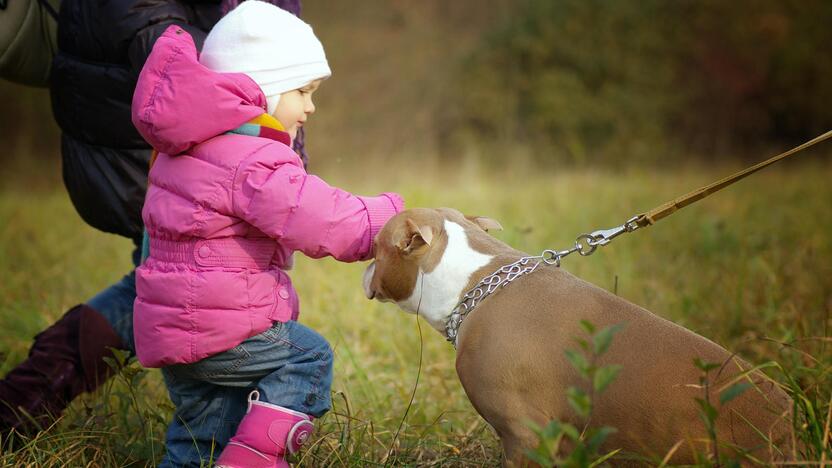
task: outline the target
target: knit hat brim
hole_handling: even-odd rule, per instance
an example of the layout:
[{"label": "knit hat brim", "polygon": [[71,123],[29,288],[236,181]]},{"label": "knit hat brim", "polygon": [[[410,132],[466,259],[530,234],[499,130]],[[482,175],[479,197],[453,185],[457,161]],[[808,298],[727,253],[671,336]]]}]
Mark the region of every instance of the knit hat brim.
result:
[{"label": "knit hat brim", "polygon": [[[322,46],[309,25],[293,15],[273,5],[261,1],[249,0],[242,3],[217,23],[206,38],[200,58],[201,63],[213,71],[224,72],[245,73],[261,88],[271,108],[274,101],[274,108],[278,100],[272,97],[303,87],[315,80],[329,77],[331,72]],[[275,109],[267,109],[271,115]]]}]

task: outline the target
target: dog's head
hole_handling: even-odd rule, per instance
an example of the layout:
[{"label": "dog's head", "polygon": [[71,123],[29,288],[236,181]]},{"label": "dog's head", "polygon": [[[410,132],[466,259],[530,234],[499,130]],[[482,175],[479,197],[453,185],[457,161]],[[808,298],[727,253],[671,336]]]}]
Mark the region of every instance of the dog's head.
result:
[{"label": "dog's head", "polygon": [[[416,312],[424,298],[428,304],[422,304],[422,312],[434,305],[452,303],[458,300],[460,289],[466,285],[471,274],[486,264],[493,257],[488,252],[488,245],[495,240],[485,233],[490,229],[501,229],[500,224],[490,218],[465,216],[450,208],[431,209],[420,208],[403,211],[389,220],[374,240],[375,259],[367,268],[364,275],[364,287],[367,298],[396,303],[407,312]],[[423,293],[431,289],[430,297]]]}]

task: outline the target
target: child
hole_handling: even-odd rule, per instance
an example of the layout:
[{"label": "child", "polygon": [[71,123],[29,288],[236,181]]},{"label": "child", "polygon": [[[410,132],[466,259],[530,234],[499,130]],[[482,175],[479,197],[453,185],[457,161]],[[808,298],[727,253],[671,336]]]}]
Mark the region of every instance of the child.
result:
[{"label": "child", "polygon": [[286,467],[285,455],[294,452],[310,435],[313,419],[329,410],[333,352],[323,337],[297,322],[298,298],[285,271],[291,267],[292,253],[298,250],[315,259],[329,255],[345,262],[372,258],[372,239],[387,220],[402,209],[402,200],[396,193],[362,198],[332,187],[305,172],[300,159],[290,148],[291,140],[315,109],[311,96],[330,72],[322,47],[309,26],[292,15],[264,2],[249,0],[239,6],[216,24],[206,39],[200,60],[190,35],[173,26],[158,40],[139,78],[132,109],[134,124],[159,153],[150,172],[143,217],[149,236],[149,257],[137,271],[137,298],[135,304],[135,336],[138,359],[147,367],[160,367],[176,411],[167,433],[167,451],[162,466],[200,466],[200,461],[216,457],[213,444],[224,449],[215,463],[228,467]]}]

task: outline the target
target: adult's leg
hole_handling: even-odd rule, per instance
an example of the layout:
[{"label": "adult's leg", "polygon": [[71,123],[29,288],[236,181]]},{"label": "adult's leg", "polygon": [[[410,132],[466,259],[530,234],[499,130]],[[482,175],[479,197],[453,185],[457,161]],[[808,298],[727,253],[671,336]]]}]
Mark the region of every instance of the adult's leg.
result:
[{"label": "adult's leg", "polygon": [[[68,404],[80,393],[92,391],[112,375],[112,369],[103,361],[103,357],[111,355],[110,348],[133,350],[132,327],[132,305],[135,298],[135,280],[132,272],[116,283],[103,291],[86,303],[73,307],[57,322],[36,336],[27,358],[0,381],[0,434],[6,434],[12,429],[22,432],[33,432],[46,425],[59,416]],[[134,263],[138,261],[138,253],[134,251]]]},{"label": "adult's leg", "polygon": [[[118,281],[87,301],[87,304],[105,318],[111,328],[119,337],[124,345],[119,349],[127,349],[132,353],[136,352],[133,335],[133,306],[136,298],[135,275],[135,269]],[[138,267],[141,259],[141,242],[137,240],[132,256],[133,264]]]}]

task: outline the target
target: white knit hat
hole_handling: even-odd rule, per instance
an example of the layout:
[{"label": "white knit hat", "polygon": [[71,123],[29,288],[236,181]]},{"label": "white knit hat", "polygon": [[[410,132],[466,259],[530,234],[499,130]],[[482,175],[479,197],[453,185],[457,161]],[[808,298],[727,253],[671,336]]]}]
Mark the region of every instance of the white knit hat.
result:
[{"label": "white knit hat", "polygon": [[280,94],[300,88],[317,79],[325,78],[332,75],[322,46],[309,25],[290,13],[271,4],[254,0],[249,0],[242,3],[224,17],[213,27],[205,40],[199,62],[214,71],[246,73],[259,85],[267,98],[269,115],[273,113],[279,100]]}]

